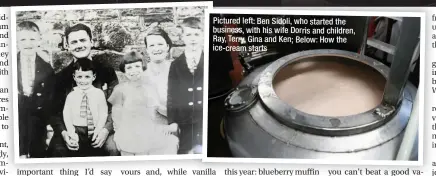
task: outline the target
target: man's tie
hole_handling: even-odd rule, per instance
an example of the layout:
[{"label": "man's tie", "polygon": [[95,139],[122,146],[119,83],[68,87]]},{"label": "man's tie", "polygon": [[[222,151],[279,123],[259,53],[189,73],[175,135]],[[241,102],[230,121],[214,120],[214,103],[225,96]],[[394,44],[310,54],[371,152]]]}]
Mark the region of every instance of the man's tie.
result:
[{"label": "man's tie", "polygon": [[92,136],[94,132],[95,126],[94,126],[92,114],[90,109],[89,104],[88,98],[86,93],[84,93],[82,100],[80,110],[81,108],[80,115],[82,118],[86,118],[87,122],[88,132],[88,136]]}]

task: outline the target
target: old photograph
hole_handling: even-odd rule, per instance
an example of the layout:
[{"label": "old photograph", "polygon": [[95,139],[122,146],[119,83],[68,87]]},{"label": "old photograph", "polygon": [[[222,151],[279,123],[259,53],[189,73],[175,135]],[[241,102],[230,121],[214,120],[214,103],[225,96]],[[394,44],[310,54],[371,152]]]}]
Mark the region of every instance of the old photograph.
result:
[{"label": "old photograph", "polygon": [[207,9],[211,7],[210,2],[180,3],[126,4],[109,5],[32,7],[33,9],[16,7],[12,11],[15,16],[12,20],[14,35],[13,41],[14,65],[14,106],[16,130],[15,131],[16,155],[17,159],[122,156],[198,155],[202,153],[204,70],[205,66],[204,45],[204,33],[207,28],[205,20]]}]

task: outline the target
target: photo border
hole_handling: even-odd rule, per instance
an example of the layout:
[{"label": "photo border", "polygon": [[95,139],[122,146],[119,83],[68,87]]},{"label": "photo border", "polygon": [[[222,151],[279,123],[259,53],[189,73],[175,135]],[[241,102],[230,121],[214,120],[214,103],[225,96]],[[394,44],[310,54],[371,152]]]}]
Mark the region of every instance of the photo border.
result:
[{"label": "photo border", "polygon": [[[398,12],[364,11],[332,10],[325,9],[309,10],[300,10],[286,9],[286,7],[279,7],[272,9],[250,8],[216,8],[209,11],[209,15],[214,14],[222,14],[273,15],[297,15],[301,16],[306,15],[331,16],[375,16],[398,17],[420,17],[420,57],[419,90],[415,96],[419,96],[419,107],[418,111],[419,116],[418,147],[418,161],[381,160],[349,160],[348,158],[331,160],[327,159],[306,159],[284,158],[248,158],[226,157],[207,157],[207,140],[203,141],[203,162],[234,163],[282,163],[305,164],[342,165],[382,165],[405,166],[423,166],[424,162],[423,154],[424,146],[423,140],[424,134],[424,109],[425,105],[424,94],[424,89],[426,85],[425,80],[425,58],[426,60],[425,51],[426,47],[425,40],[426,21],[425,12]],[[207,127],[207,117],[204,121],[204,126]],[[208,130],[204,129],[204,134],[208,134]]]},{"label": "photo border", "polygon": [[[203,81],[204,87],[203,91],[204,93],[203,102],[207,102],[208,84],[208,56],[208,44],[209,36],[208,38],[209,28],[209,12],[213,7],[213,1],[200,1],[196,2],[180,2],[146,3],[113,4],[98,4],[76,5],[64,5],[42,6],[19,6],[11,7],[10,11],[11,13],[11,19],[12,61],[12,89],[14,93],[12,94],[13,102],[13,116],[18,115],[18,93],[17,66],[16,25],[16,12],[24,11],[70,10],[81,10],[104,9],[140,9],[166,7],[197,7],[202,6],[206,7],[204,10],[204,56],[204,64],[205,72]],[[23,159],[19,157],[19,141],[18,118],[14,118],[13,122],[14,154],[14,163],[18,164],[33,163],[64,163],[87,162],[97,162],[120,161],[132,161],[155,160],[174,160],[197,159],[202,159],[203,154],[165,155],[130,156],[115,156],[93,157],[79,157],[47,158],[37,158]],[[203,103],[203,120],[207,115],[207,103]],[[205,132],[202,136],[208,136]]]}]

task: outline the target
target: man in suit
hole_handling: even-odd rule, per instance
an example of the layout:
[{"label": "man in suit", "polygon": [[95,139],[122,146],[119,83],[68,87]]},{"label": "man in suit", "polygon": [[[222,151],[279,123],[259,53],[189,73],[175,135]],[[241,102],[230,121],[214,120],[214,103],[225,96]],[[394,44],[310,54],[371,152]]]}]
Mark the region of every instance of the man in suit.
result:
[{"label": "man in suit", "polygon": [[[96,78],[92,84],[97,88],[102,89],[105,93],[106,99],[111,95],[113,88],[119,83],[114,69],[103,59],[96,56],[95,57],[91,56],[92,36],[90,28],[83,24],[77,24],[66,29],[65,34],[68,47],[67,47],[74,59],[72,63],[63,69],[56,75],[57,79],[55,99],[56,112],[51,119],[51,125],[54,131],[54,135],[49,146],[49,153],[51,157],[67,157],[71,155],[73,151],[77,151],[79,146],[73,141],[67,132],[63,119],[62,111],[64,106],[67,95],[71,92],[76,85],[76,83],[73,78],[74,69],[73,64],[79,59],[90,59],[95,67],[96,71]],[[113,122],[110,113],[110,107],[109,110],[109,115],[106,123],[103,129],[96,135],[96,139],[92,143],[92,147],[99,148],[103,147],[106,152],[105,155],[109,155],[113,156],[120,155],[113,140]]]},{"label": "man in suit", "polygon": [[186,154],[201,153],[203,116],[203,70],[204,66],[203,41],[203,28],[199,18],[189,17],[184,20],[181,25],[183,33],[182,38],[185,44],[185,49],[183,54],[172,62],[170,68],[168,82],[167,109],[169,124],[174,123],[178,124],[180,129],[179,140],[179,154]]},{"label": "man in suit", "polygon": [[47,135],[46,128],[51,110],[50,111],[54,82],[54,72],[50,64],[43,60],[40,55],[46,56],[39,47],[41,38],[39,27],[35,23],[28,21],[23,21],[17,27],[17,44],[19,52],[17,55],[18,87],[19,139],[20,157],[25,158],[40,158],[46,156],[45,150],[46,146],[45,141]]}]

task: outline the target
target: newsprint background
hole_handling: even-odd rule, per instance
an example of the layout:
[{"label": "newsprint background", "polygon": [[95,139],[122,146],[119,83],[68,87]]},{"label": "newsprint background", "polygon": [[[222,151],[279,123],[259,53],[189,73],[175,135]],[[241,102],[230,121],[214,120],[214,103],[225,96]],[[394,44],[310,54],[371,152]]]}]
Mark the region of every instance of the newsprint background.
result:
[{"label": "newsprint background", "polygon": [[[70,164],[64,163],[15,164],[13,147],[12,92],[6,93],[0,93],[0,107],[5,107],[5,111],[0,112],[0,129],[2,133],[0,136],[0,175],[17,175],[18,170],[28,170],[27,175],[44,175],[42,170],[53,170],[53,175],[124,175],[121,173],[136,173],[140,171],[142,176],[147,174],[146,170],[160,170],[161,175],[168,175],[167,170],[187,170],[178,175],[195,175],[193,170],[205,170],[210,175],[224,175],[226,169],[235,169],[239,171],[246,170],[273,169],[308,170],[310,169],[319,170],[319,175],[346,175],[346,170],[357,170],[360,175],[376,175],[374,171],[381,171],[379,175],[384,175],[384,171],[387,170],[390,176],[405,174],[407,170],[408,175],[436,175],[433,168],[432,163],[435,159],[436,153],[435,149],[431,147],[433,140],[430,135],[434,132],[431,127],[434,122],[431,117],[434,112],[431,111],[432,107],[436,105],[436,101],[433,98],[431,79],[432,62],[436,62],[435,56],[436,51],[432,46],[434,39],[432,36],[436,31],[432,29],[432,25],[436,25],[436,21],[432,21],[432,15],[436,13],[436,8],[360,8],[335,8],[329,7],[317,9],[333,11],[335,10],[390,11],[409,11],[426,12],[425,52],[425,63],[421,66],[426,69],[424,77],[425,81],[425,101],[420,104],[425,106],[424,125],[424,160],[423,165],[419,166],[376,166],[369,163],[358,165],[334,165],[326,163],[321,164],[313,163],[313,165],[305,164],[275,164],[245,163],[204,163],[199,160],[177,160],[133,161],[124,161],[120,158],[118,161],[96,162],[84,161]],[[11,47],[10,39],[6,38],[0,38],[0,44],[5,43],[4,47],[0,47],[0,63],[9,63],[4,66],[0,65],[0,88],[12,90],[11,61]],[[0,8],[0,25],[10,24],[10,8]],[[8,37],[10,37],[10,31],[4,29],[0,29],[0,33],[9,33]],[[249,172],[238,172],[238,175],[248,175]],[[305,9],[310,10],[316,9],[311,7]],[[251,162],[257,162],[254,158]],[[419,170],[423,172],[413,172]],[[297,8],[301,10],[305,8]]]}]

